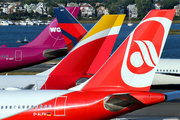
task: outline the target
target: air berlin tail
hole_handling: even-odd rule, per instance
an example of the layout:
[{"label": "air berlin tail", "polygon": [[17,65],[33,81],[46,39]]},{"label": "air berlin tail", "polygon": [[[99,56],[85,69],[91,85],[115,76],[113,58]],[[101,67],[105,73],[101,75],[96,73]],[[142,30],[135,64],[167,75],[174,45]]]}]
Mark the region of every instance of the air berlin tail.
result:
[{"label": "air berlin tail", "polygon": [[90,79],[88,81],[81,85],[71,89],[72,90],[84,90],[86,91],[91,90],[95,91],[102,90],[106,90],[108,91],[112,90],[123,91],[149,91],[155,72],[161,54],[168,34],[173,18],[175,10],[152,10],[139,24],[115,52],[102,68]]}]

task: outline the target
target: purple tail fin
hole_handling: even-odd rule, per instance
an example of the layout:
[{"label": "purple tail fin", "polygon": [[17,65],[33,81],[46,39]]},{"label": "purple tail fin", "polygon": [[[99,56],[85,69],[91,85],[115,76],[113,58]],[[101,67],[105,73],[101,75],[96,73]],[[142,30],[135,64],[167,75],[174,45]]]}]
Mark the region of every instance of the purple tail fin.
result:
[{"label": "purple tail fin", "polygon": [[[41,32],[42,33],[38,35],[40,36],[37,36],[34,40],[27,44],[20,47],[41,47],[58,48],[64,48],[66,45],[62,34],[56,18]],[[78,13],[80,8],[78,7],[66,7],[67,10],[75,17],[77,17]]]}]

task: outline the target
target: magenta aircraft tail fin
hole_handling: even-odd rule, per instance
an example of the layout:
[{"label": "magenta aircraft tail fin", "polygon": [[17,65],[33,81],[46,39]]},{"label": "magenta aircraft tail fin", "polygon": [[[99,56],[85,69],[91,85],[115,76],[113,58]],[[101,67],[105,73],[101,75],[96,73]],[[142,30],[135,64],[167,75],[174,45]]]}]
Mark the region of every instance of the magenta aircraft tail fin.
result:
[{"label": "magenta aircraft tail fin", "polygon": [[[64,39],[62,35],[61,30],[59,26],[56,18],[38,35],[40,36],[37,36],[34,40],[29,43],[25,45],[19,47],[43,47],[54,48],[58,49],[61,48],[65,48],[66,46]],[[78,7],[66,7],[67,10],[75,17],[77,17],[78,13],[80,8]],[[63,17],[62,15],[61,17]]]},{"label": "magenta aircraft tail fin", "polygon": [[84,83],[71,89],[72,90],[95,91],[109,91],[113,90],[122,91],[149,91],[155,72],[161,54],[168,34],[173,18],[175,10],[152,10],[137,26],[110,58],[96,74]]}]

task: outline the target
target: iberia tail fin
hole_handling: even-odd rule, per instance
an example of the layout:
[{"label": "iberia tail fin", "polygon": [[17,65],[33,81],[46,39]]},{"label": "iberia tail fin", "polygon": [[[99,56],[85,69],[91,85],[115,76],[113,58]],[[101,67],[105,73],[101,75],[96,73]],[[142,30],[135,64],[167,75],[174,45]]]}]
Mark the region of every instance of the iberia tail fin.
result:
[{"label": "iberia tail fin", "polygon": [[176,10],[152,10],[139,24],[121,45],[114,53],[108,61],[103,66],[94,76],[84,83],[71,89],[72,90],[82,90],[86,91],[90,90],[94,91],[103,90],[107,91],[111,90],[124,91],[149,91],[157,65],[165,43],[171,25],[175,11]]},{"label": "iberia tail fin", "polygon": [[[49,49],[52,48],[60,49],[61,48],[65,48],[66,46],[64,39],[62,35],[61,30],[59,26],[56,18],[39,34],[33,41],[32,41],[29,43],[25,45],[19,47],[48,47]],[[77,17],[80,7],[66,7],[67,10],[75,17]],[[62,15],[61,17],[63,17]]]},{"label": "iberia tail fin", "polygon": [[[63,60],[51,69],[51,71],[50,75],[71,75],[69,74],[83,75],[87,74],[87,72],[92,63],[94,59],[97,55],[103,44],[111,39],[116,39],[117,36],[122,25],[125,15],[106,15],[99,20],[99,21],[86,35],[69,53]],[[60,10],[62,13],[63,11],[62,9],[62,11]],[[103,26],[103,27],[100,26],[104,25]]]},{"label": "iberia tail fin", "polygon": [[65,9],[65,8],[60,7],[58,8],[54,8],[54,11],[60,27],[65,41],[68,49],[70,51],[82,38],[87,32],[85,28],[70,14],[68,13],[70,12]]},{"label": "iberia tail fin", "polygon": [[[62,31],[62,33],[66,41],[69,41],[69,45],[75,46],[73,44],[77,42],[86,34],[86,30],[82,26],[66,9],[62,8],[54,8],[55,14],[56,14],[59,25],[61,27]],[[92,60],[93,58],[93,61],[89,67],[87,72],[85,73],[91,75],[96,73],[99,69],[105,62],[109,57],[115,42],[116,38],[117,38],[117,34],[115,35],[107,36],[106,39],[101,46],[100,50],[98,47],[98,52],[92,59],[92,55],[91,58]],[[122,25],[123,19],[124,19],[124,15],[122,15],[121,19],[118,24]],[[89,49],[89,51],[94,51],[92,50],[96,47]],[[57,17],[59,16],[64,16],[63,18]],[[87,61],[88,61],[89,58],[88,58],[84,60]],[[119,28],[117,28],[117,31],[119,31]],[[76,64],[76,62],[73,63]],[[102,21],[101,23],[103,24]],[[73,42],[70,42],[71,41]]]}]

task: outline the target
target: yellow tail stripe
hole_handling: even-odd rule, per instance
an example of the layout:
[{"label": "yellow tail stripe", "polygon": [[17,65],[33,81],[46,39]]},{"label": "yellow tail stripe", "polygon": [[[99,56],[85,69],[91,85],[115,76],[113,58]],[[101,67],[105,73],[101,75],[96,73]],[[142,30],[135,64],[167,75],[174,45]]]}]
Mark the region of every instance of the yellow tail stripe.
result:
[{"label": "yellow tail stripe", "polygon": [[93,36],[92,35],[104,30],[117,26],[121,26],[124,20],[125,14],[121,14],[123,15],[104,15],[99,21],[93,28],[89,33],[88,31],[88,33],[82,40],[82,41],[89,37],[89,36]]}]

